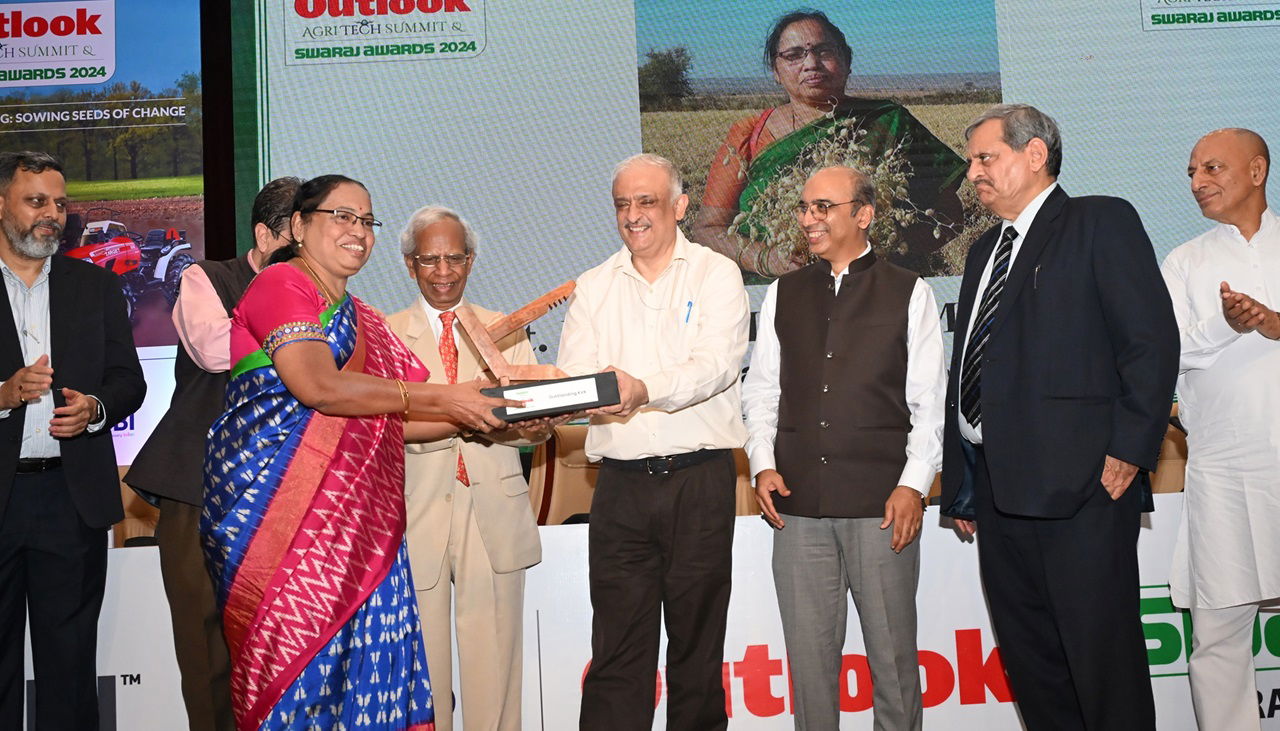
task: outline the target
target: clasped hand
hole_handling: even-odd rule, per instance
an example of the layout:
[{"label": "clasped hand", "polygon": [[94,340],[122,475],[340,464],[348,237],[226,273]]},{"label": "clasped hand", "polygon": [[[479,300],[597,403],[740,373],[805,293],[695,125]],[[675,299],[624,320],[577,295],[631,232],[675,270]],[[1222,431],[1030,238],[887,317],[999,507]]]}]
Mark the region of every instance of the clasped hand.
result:
[{"label": "clasped hand", "polygon": [[[50,393],[52,386],[53,369],[49,366],[49,356],[43,353],[31,365],[18,369],[0,388],[0,400],[6,409],[17,409]],[[70,388],[61,388],[66,404],[53,409],[54,418],[49,422],[49,434],[56,438],[73,438],[84,431],[97,411],[97,400]]]}]

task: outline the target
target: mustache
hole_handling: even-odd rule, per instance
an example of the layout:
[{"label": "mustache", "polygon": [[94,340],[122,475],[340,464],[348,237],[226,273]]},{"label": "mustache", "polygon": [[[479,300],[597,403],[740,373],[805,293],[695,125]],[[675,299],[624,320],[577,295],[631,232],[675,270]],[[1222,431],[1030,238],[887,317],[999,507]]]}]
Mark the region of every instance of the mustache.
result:
[{"label": "mustache", "polygon": [[35,229],[41,226],[47,226],[53,228],[56,236],[61,236],[64,229],[64,224],[60,223],[55,219],[51,218],[46,218],[34,222],[27,232],[29,234],[34,234]]}]

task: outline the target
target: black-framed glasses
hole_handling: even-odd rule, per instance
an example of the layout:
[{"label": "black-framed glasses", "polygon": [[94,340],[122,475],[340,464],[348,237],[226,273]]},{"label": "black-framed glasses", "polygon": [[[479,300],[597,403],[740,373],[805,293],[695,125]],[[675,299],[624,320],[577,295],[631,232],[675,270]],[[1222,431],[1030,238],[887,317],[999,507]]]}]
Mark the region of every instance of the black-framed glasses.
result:
[{"label": "black-framed glasses", "polygon": [[794,213],[797,218],[802,218],[807,214],[811,215],[815,220],[824,220],[827,216],[830,209],[835,207],[852,204],[857,204],[859,207],[867,204],[859,199],[836,203],[826,200],[821,199],[810,202],[801,201],[794,206]]},{"label": "black-framed glasses", "polygon": [[410,258],[415,262],[417,266],[430,269],[436,267],[443,260],[450,269],[460,269],[472,258],[470,253],[465,254],[450,254],[446,255],[426,254],[420,254],[410,255]]},{"label": "black-framed glasses", "polygon": [[367,216],[361,217],[350,211],[339,209],[325,209],[315,208],[311,212],[329,213],[333,221],[341,225],[348,227],[353,227],[358,221],[361,226],[368,231],[375,231],[384,224],[371,216]]},{"label": "black-framed glasses", "polygon": [[819,62],[827,62],[838,58],[838,51],[835,45],[830,43],[821,43],[810,46],[798,47],[792,47],[777,53],[776,57],[790,64],[796,64],[801,62],[811,53]]}]

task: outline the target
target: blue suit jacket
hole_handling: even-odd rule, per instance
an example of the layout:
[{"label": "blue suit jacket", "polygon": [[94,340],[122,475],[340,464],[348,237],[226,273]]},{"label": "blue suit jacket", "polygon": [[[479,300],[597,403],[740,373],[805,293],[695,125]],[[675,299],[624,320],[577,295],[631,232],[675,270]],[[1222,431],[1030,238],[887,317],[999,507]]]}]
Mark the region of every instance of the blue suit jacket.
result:
[{"label": "blue suit jacket", "polygon": [[[996,508],[1016,516],[1070,518],[1100,486],[1101,469],[1108,455],[1153,471],[1167,424],[1178,368],[1179,336],[1171,304],[1150,241],[1134,208],[1121,198],[1069,196],[1059,187],[1048,196],[1028,231],[1009,274],[984,353],[981,402],[984,448]],[[972,453],[959,431],[958,394],[961,356],[981,274],[998,238],[999,225],[975,242],[968,255],[958,306],[944,436],[942,513],[956,517],[971,517]],[[1131,489],[1146,489],[1149,510],[1149,481],[1141,472]]]}]

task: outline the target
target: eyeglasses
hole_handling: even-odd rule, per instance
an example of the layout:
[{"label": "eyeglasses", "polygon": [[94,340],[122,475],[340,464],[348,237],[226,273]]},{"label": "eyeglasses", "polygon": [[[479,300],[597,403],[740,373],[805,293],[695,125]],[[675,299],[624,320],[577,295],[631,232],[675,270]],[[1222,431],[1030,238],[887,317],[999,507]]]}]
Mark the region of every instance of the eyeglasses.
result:
[{"label": "eyeglasses", "polygon": [[839,203],[835,203],[825,200],[816,200],[812,202],[801,201],[795,205],[794,210],[796,218],[802,218],[807,214],[811,215],[815,220],[825,220],[830,209],[839,206],[851,204],[856,204],[860,207],[868,204],[858,199],[853,200]]},{"label": "eyeglasses", "polygon": [[826,62],[837,58],[838,54],[837,48],[828,42],[805,47],[793,47],[777,53],[776,57],[790,64],[796,64],[801,62],[811,53],[819,62]]},{"label": "eyeglasses", "polygon": [[436,267],[443,260],[450,269],[458,269],[464,266],[471,258],[471,254],[450,254],[446,255],[424,254],[409,255],[419,267],[431,269]]},{"label": "eyeglasses", "polygon": [[333,221],[345,227],[352,227],[358,222],[366,230],[371,232],[382,226],[382,222],[379,221],[370,216],[363,217],[359,216],[352,212],[339,209],[325,209],[315,208],[311,212],[327,213],[331,214]]}]

